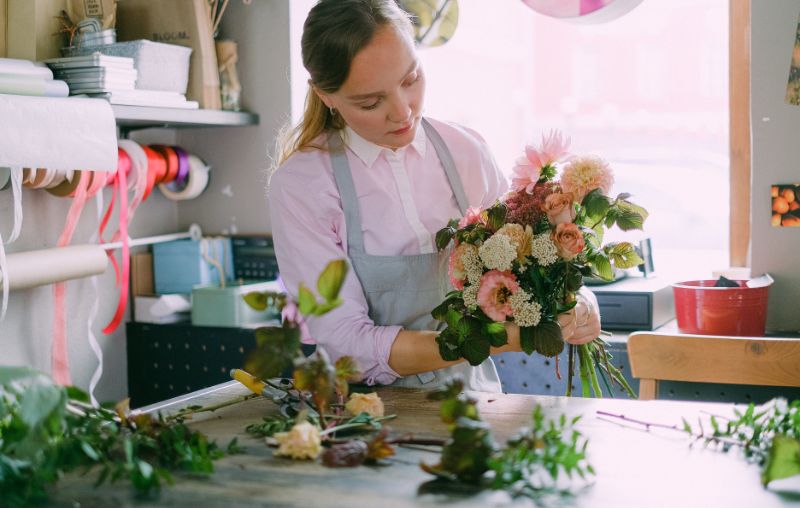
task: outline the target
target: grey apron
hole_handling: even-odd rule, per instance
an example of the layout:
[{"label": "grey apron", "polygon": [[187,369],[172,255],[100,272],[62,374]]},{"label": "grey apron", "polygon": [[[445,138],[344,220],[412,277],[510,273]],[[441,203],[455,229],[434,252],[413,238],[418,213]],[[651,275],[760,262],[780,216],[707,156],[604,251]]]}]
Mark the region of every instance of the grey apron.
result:
[{"label": "grey apron", "polygon": [[[368,305],[368,314],[377,326],[401,325],[408,330],[442,330],[445,325],[431,317],[431,311],[444,300],[446,293],[451,290],[448,274],[448,252],[401,256],[384,256],[370,255],[365,252],[359,207],[349,164],[339,132],[332,132],[328,138],[333,170],[345,217],[348,245],[348,257],[363,289]],[[490,358],[475,368],[464,362],[439,370],[400,378],[391,386],[433,388],[443,384],[449,376],[459,375],[465,381],[466,389],[480,391],[501,392],[501,386],[495,366]],[[440,135],[427,120],[423,119],[422,125],[441,162],[462,215],[466,213],[467,203],[464,191],[451,154]]]}]

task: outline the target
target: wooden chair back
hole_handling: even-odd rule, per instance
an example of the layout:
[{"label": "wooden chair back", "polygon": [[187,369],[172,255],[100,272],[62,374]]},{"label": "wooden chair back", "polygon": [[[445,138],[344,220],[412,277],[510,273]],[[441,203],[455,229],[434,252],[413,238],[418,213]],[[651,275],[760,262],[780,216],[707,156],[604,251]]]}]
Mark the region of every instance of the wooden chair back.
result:
[{"label": "wooden chair back", "polygon": [[657,398],[659,380],[753,385],[800,387],[800,338],[765,338],[689,335],[648,332],[634,332],[629,337],[627,346],[632,375],[640,380],[639,400],[651,400]]}]

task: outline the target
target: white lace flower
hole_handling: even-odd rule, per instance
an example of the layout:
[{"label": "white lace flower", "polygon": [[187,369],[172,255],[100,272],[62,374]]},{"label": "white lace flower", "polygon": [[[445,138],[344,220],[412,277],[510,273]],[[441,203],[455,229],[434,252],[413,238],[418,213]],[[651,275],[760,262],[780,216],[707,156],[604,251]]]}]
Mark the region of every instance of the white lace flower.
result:
[{"label": "white lace flower", "polygon": [[471,246],[473,248],[464,249],[461,256],[461,263],[466,274],[467,280],[469,283],[474,285],[478,284],[483,274],[483,265],[478,253],[478,248]]},{"label": "white lace flower", "polygon": [[479,248],[479,255],[485,266],[490,270],[509,271],[512,266],[512,262],[516,259],[517,255],[516,249],[509,238],[504,235],[499,235],[495,234],[486,240]]},{"label": "white lace flower", "polygon": [[479,284],[472,284],[464,287],[462,296],[465,306],[473,311],[478,305],[477,296],[479,288]]},{"label": "white lace flower", "polygon": [[538,325],[541,319],[541,306],[538,302],[531,300],[531,295],[520,289],[510,297],[509,301],[511,305],[515,323],[519,326],[534,326]]},{"label": "white lace flower", "polygon": [[558,250],[556,246],[552,241],[549,234],[542,234],[538,235],[535,235],[532,244],[532,255],[540,265],[545,266],[555,263],[558,259]]}]

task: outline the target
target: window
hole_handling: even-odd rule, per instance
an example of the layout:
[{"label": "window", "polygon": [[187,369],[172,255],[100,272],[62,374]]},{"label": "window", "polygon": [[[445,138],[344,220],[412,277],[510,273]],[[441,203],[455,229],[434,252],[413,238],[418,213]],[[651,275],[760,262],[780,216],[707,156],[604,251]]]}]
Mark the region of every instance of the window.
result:
[{"label": "window", "polygon": [[537,142],[542,133],[556,127],[571,137],[575,153],[596,153],[610,162],[615,171],[617,191],[632,192],[635,201],[651,211],[644,236],[652,237],[657,266],[665,251],[691,251],[693,259],[702,256],[713,267],[728,266],[729,174],[728,0],[678,0],[645,2],[615,21],[597,25],[576,24],[548,18],[529,10],[521,1],[489,2],[482,0],[459,0],[460,18],[455,37],[444,46],[420,50],[428,81],[426,115],[461,123],[480,132],[492,148],[500,168],[508,174],[526,142]]}]

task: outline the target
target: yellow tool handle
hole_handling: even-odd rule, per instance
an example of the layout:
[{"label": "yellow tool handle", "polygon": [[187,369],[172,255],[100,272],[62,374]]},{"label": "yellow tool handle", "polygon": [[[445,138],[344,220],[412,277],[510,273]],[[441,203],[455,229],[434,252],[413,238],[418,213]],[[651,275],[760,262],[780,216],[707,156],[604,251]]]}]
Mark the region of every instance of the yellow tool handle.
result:
[{"label": "yellow tool handle", "polygon": [[242,384],[254,393],[261,395],[267,384],[243,370],[239,369],[233,369],[230,374],[232,378]]}]

